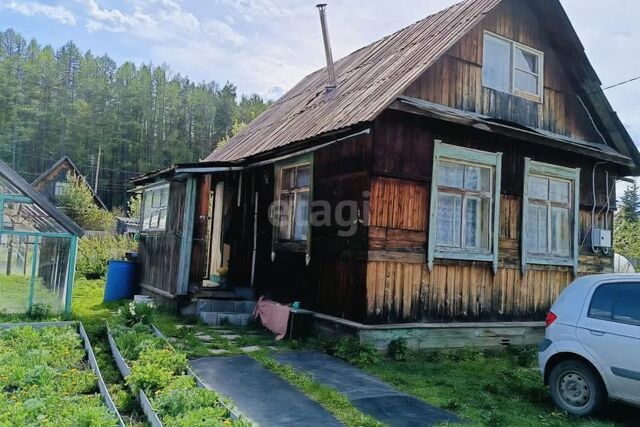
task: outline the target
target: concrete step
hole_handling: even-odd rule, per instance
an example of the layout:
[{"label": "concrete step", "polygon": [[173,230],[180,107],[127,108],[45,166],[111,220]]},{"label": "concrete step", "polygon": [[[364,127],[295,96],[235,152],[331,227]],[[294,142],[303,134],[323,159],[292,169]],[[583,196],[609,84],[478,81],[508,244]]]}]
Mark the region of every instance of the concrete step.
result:
[{"label": "concrete step", "polygon": [[197,301],[196,308],[198,315],[203,312],[220,312],[244,314],[252,314],[256,304],[256,301],[246,300],[228,300],[206,299],[201,299]]},{"label": "concrete step", "polygon": [[209,325],[214,326],[218,326],[227,323],[236,326],[248,326],[252,319],[251,314],[241,313],[215,312],[201,312],[199,315],[200,320]]}]

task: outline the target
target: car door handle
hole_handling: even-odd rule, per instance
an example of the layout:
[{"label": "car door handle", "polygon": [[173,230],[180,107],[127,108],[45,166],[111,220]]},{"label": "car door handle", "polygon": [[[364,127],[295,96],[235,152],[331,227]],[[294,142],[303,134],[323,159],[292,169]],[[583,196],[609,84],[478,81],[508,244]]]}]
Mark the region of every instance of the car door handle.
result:
[{"label": "car door handle", "polygon": [[600,330],[589,329],[590,333],[595,336],[604,336],[605,334],[605,332]]}]

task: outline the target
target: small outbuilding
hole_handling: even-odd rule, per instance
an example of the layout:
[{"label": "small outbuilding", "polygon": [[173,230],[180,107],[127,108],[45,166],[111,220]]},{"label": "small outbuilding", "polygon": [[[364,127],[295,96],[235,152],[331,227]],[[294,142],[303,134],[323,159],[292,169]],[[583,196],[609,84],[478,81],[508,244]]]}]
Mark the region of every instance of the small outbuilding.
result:
[{"label": "small outbuilding", "polygon": [[108,209],[102,200],[94,190],[77,166],[72,162],[70,158],[65,156],[58,160],[48,169],[39,176],[31,185],[35,189],[46,197],[54,205],[58,205],[58,197],[61,195],[68,184],[67,179],[69,174],[80,177],[92,193],[94,204],[99,208],[107,210]]},{"label": "small outbuilding", "polygon": [[71,299],[76,261],[78,238],[83,235],[83,230],[59,210],[44,196],[36,190],[5,163],[0,162],[0,210],[2,214],[2,222],[0,226],[0,312],[9,313],[20,313],[29,312],[37,305],[41,305],[53,312],[69,312],[71,307]]}]

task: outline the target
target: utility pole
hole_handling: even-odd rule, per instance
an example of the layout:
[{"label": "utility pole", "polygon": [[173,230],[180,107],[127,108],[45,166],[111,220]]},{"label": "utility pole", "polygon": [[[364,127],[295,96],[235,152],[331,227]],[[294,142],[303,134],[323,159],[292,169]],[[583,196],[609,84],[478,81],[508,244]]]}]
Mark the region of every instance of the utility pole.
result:
[{"label": "utility pole", "polygon": [[97,195],[98,190],[99,176],[100,171],[101,153],[101,146],[99,146],[99,150],[98,153],[96,171],[94,185],[94,191]]}]

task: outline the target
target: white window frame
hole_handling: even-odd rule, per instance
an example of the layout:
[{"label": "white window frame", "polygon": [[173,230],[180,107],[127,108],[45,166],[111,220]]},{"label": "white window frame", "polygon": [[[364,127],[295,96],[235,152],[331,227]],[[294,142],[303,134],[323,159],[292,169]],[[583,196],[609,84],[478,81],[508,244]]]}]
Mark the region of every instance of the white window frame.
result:
[{"label": "white window frame", "polygon": [[[141,230],[150,232],[157,231],[165,231],[168,217],[168,208],[170,196],[170,183],[162,183],[164,184],[154,185],[143,190],[142,207]],[[159,200],[158,206],[153,206],[153,198],[157,193]],[[162,196],[163,191],[167,191],[166,199],[166,203],[163,203]],[[161,218],[164,213],[164,223],[161,223]],[[148,200],[151,200],[150,205],[146,205]]]},{"label": "white window frame", "polygon": [[69,187],[69,183],[67,182],[55,182],[54,189],[54,196],[58,197],[62,195],[67,188]]},{"label": "white window frame", "polygon": [[[437,139],[434,144],[434,154],[431,189],[428,248],[427,247],[427,263],[429,270],[433,270],[434,259],[449,259],[493,262],[493,271],[497,273],[500,221],[501,165],[502,161],[502,153],[493,153],[445,144]],[[442,246],[437,246],[437,216],[439,187],[438,182],[440,161],[480,167],[492,167],[491,190],[490,197],[491,201],[488,236],[489,240],[489,250],[465,249],[462,240],[464,236],[464,220],[461,226],[461,247],[449,248]],[[474,197],[477,192],[470,192],[469,197]],[[444,188],[441,194],[449,194]],[[461,209],[464,209],[464,203],[461,201]]]},{"label": "white window frame", "polygon": [[[526,45],[517,42],[489,31],[485,31],[483,38],[483,68],[484,66],[484,42],[487,37],[492,37],[511,44],[510,55],[510,94],[534,101],[542,104],[544,100],[544,52],[538,50]],[[515,59],[516,55],[516,48],[538,57],[538,73],[536,74],[529,71],[517,68]],[[516,89],[515,82],[516,71],[523,72],[538,78],[538,93],[534,94],[526,91]],[[498,90],[486,84],[483,71],[483,87],[494,90]]]},{"label": "white window frame", "polygon": [[[523,274],[527,270],[528,264],[535,264],[565,266],[573,267],[574,275],[578,273],[579,249],[579,222],[580,168],[575,169],[534,161],[529,158],[525,158],[524,185],[522,211],[521,248],[521,262]],[[572,238],[569,257],[549,254],[543,255],[536,253],[529,253],[527,247],[527,233],[529,197],[529,181],[531,177],[540,177],[560,181],[566,181],[570,183],[570,200],[572,205],[569,210],[571,215],[570,222]],[[551,227],[547,221],[547,244],[551,246]],[[549,202],[547,215],[549,218],[551,204]],[[538,202],[531,202],[538,205]]]},{"label": "white window frame", "polygon": [[[281,166],[278,171],[277,199],[279,202],[284,194],[293,196],[293,201],[289,208],[289,217],[288,232],[289,238],[282,238],[281,233],[282,218],[280,215],[277,220],[278,240],[280,242],[306,242],[308,238],[309,220],[309,215],[306,219],[307,223],[306,228],[307,232],[304,239],[296,239],[295,233],[296,225],[296,214],[298,203],[298,196],[301,194],[307,194],[309,204],[310,204],[311,186],[312,176],[309,177],[309,185],[302,187],[297,187],[289,189],[282,189],[284,171],[292,170],[296,171],[301,168],[308,168],[310,175],[312,171],[310,162],[303,162],[290,165]],[[280,209],[284,208],[280,205]]]}]

